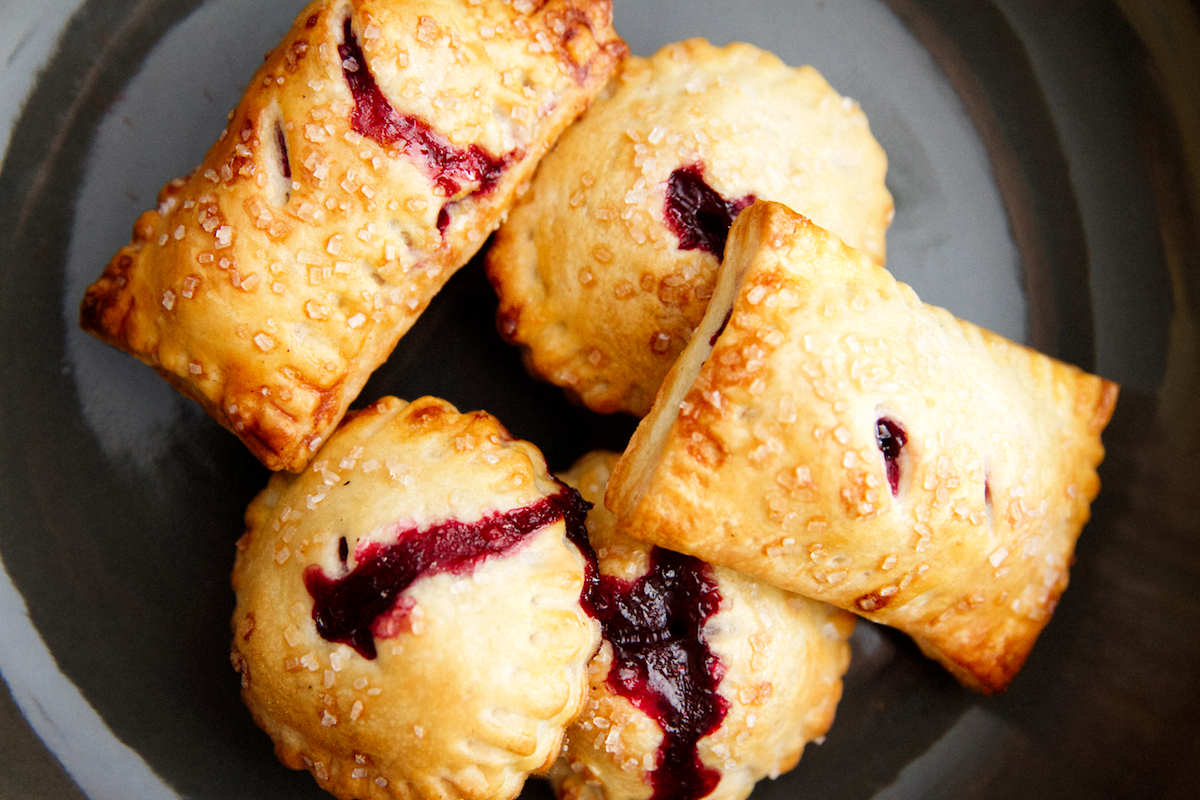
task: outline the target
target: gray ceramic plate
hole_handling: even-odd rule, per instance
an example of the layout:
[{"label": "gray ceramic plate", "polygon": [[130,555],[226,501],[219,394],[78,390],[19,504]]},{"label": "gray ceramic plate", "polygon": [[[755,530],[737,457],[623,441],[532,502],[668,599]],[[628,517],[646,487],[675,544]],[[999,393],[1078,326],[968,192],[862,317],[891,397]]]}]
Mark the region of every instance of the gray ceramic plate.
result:
[{"label": "gray ceramic plate", "polygon": [[[755,797],[1194,797],[1200,795],[1200,367],[1200,30],[1195,3],[1082,0],[742,0],[720,3],[617,0],[616,25],[639,55],[686,36],[754,42],[794,64],[813,63],[840,91],[861,101],[887,154],[898,215],[889,236],[889,267],[927,301],[1124,384],[1092,519],[1080,543],[1070,588],[1023,672],[1004,696],[987,700],[962,690],[899,634],[860,624],[837,721],[823,744],[809,747],[796,771],[759,787]],[[238,700],[238,680],[228,664],[229,571],[245,505],[267,476],[237,442],[142,366],[78,332],[78,300],[166,180],[190,170],[214,139],[250,74],[301,7],[297,0],[0,0],[0,136],[8,136],[0,184],[0,665],[11,693],[0,708],[0,797],[193,798],[323,797],[310,777],[281,767]],[[633,426],[627,419],[596,417],[568,405],[555,389],[529,380],[493,328],[494,297],[476,261],[455,277],[362,396],[439,394],[465,409],[485,408],[543,449],[556,469],[597,445],[620,449]],[[526,795],[549,796],[535,781]]]}]

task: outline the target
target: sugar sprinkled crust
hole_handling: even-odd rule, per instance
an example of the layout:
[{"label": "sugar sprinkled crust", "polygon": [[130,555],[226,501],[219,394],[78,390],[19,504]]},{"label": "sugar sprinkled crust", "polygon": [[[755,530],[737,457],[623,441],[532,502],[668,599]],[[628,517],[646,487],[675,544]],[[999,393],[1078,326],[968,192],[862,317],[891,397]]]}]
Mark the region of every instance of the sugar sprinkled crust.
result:
[{"label": "sugar sprinkled crust", "polygon": [[[779,775],[795,766],[806,743],[822,737],[832,724],[850,654],[846,640],[855,625],[853,615],[785,591],[733,570],[715,567],[711,576],[720,597],[720,609],[703,624],[707,648],[720,662],[719,694],[728,705],[718,728],[698,741],[699,761],[720,778],[706,799],[735,800],[748,796],[759,778]],[[651,797],[651,777],[660,762],[663,731],[653,719],[611,688],[607,680],[613,665],[613,646],[607,640],[589,666],[591,688],[584,713],[568,728],[563,757],[550,773],[559,797],[586,800]],[[622,533],[614,516],[600,505],[609,474],[619,455],[600,451],[583,456],[562,478],[595,505],[587,517],[588,537],[597,553],[600,573],[631,583],[647,573],[655,549]]]},{"label": "sugar sprinkled crust", "polygon": [[701,181],[731,205],[754,197],[777,200],[799,210],[882,263],[893,203],[884,181],[887,163],[859,105],[837,93],[812,66],[790,67],[772,54],[742,42],[718,48],[699,38],[666,46],[650,58],[631,57],[613,82],[540,164],[530,188],[498,232],[488,254],[488,274],[499,295],[498,326],[505,339],[521,347],[528,368],[596,411],[646,414],[663,377],[705,311],[719,261],[719,239],[707,247],[683,241],[668,210],[672,180],[680,175]]},{"label": "sugar sprinkled crust", "polygon": [[528,773],[548,768],[558,754],[565,726],[581,710],[587,689],[586,665],[598,645],[598,627],[579,605],[587,562],[577,546],[567,540],[562,517],[529,531],[512,547],[472,563],[469,569],[436,569],[412,581],[374,629],[375,658],[367,658],[351,642],[326,640],[314,620],[313,574],[339,579],[365,568],[372,549],[431,535],[430,528],[450,520],[471,524],[490,516],[512,515],[566,491],[547,471],[543,457],[530,443],[514,440],[495,419],[484,413],[460,414],[446,402],[427,397],[408,404],[386,397],[346,420],[303,474],[276,473],[247,511],[247,532],[240,542],[232,580],[236,596],[232,661],[242,678],[243,697],[258,724],[274,739],[277,756],[290,767],[309,770],[323,788],[342,798],[511,798],[518,793]]},{"label": "sugar sprinkled crust", "polygon": [[631,535],[748,573],[903,630],[966,684],[984,692],[1001,692],[1017,673],[1066,586],[1074,546],[1100,485],[1095,469],[1104,456],[1100,436],[1116,403],[1117,386],[922,304],[912,291],[831,234],[780,204],[756,203],[735,222],[713,304],[688,348],[677,363],[611,479],[605,501]]},{"label": "sugar sprinkled crust", "polygon": [[615,71],[627,49],[612,29],[608,0],[549,0],[543,3],[452,0],[325,0],[308,6],[254,76],[219,140],[194,172],[165,186],[157,207],[137,219],[131,242],[117,253],[83,299],[80,321],[86,330],[142,359],[236,434],[271,469],[301,470],[360,390],[448,278],[478,250],[530,176],[538,159]]}]

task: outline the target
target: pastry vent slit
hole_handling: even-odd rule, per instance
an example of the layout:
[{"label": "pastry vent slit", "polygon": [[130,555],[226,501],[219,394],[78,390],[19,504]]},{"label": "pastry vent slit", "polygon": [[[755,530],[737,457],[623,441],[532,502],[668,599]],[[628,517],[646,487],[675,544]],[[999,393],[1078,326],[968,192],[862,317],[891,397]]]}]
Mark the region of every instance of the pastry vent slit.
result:
[{"label": "pastry vent slit", "polygon": [[268,201],[273,207],[280,208],[286,206],[290,200],[293,180],[285,124],[280,111],[276,108],[263,126],[265,135],[261,138],[265,140],[268,181]]},{"label": "pastry vent slit", "polygon": [[984,491],[985,514],[988,533],[990,538],[994,538],[995,534],[994,507],[992,492],[990,482],[990,476],[985,468]]},{"label": "pastry vent slit", "polygon": [[888,416],[882,415],[876,418],[875,429],[875,438],[884,460],[886,474],[891,494],[895,497],[899,495],[901,485],[904,448],[907,443],[907,435],[903,427],[900,423]]}]

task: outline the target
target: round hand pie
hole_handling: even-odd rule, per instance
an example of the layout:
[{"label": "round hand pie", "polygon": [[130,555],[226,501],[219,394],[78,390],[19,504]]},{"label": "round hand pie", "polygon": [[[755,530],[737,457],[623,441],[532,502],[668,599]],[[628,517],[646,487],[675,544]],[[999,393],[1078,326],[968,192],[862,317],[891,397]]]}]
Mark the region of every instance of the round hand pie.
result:
[{"label": "round hand pie", "polygon": [[587,518],[588,535],[598,557],[599,576],[584,602],[601,622],[604,641],[590,666],[591,687],[585,712],[568,729],[564,756],[550,774],[560,798],[689,800],[702,797],[724,800],[746,797],[760,778],[777,775],[795,766],[806,743],[824,735],[833,721],[849,656],[846,638],[854,628],[854,617],[824,604],[802,598],[726,568],[633,540],[616,527],[615,517],[599,504],[617,454],[595,452],[584,457],[563,477],[596,505]]},{"label": "round hand pie", "polygon": [[667,46],[649,59],[633,58],[540,164],[529,190],[497,233],[488,255],[488,274],[500,298],[498,325],[504,338],[521,347],[529,370],[560,386],[595,411],[646,414],[668,368],[684,346],[707,306],[731,219],[757,197],[781,201],[802,212],[882,264],[893,203],[885,184],[886,158],[858,105],[834,91],[813,67],[790,68],[773,55],[743,43],[717,48],[698,38]]},{"label": "round hand pie", "polygon": [[247,510],[247,532],[240,542],[232,580],[236,596],[232,661],[242,677],[243,697],[258,724],[274,739],[277,756],[291,768],[307,768],[325,789],[342,798],[510,798],[518,794],[528,773],[548,768],[559,752],[565,727],[583,706],[587,686],[586,665],[598,646],[598,625],[580,606],[587,561],[576,542],[583,542],[584,505],[577,494],[551,477],[537,448],[513,438],[486,413],[460,414],[446,402],[426,397],[408,404],[387,397],[350,417],[299,476],[278,472]]}]

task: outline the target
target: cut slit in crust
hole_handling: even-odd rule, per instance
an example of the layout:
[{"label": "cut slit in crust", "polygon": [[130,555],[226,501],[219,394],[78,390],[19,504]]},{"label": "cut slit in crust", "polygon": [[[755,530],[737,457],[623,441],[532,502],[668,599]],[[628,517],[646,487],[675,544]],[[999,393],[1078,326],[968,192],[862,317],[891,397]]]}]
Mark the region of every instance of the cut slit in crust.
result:
[{"label": "cut slit in crust", "polygon": [[269,152],[264,160],[267,165],[274,164],[275,168],[266,170],[267,178],[267,201],[277,209],[285,207],[290,200],[292,189],[292,172],[285,123],[277,107],[262,116],[264,120],[274,119],[269,125],[273,129],[274,137],[264,137],[267,148],[274,147],[274,157]]},{"label": "cut slit in crust", "polygon": [[[638,538],[746,572],[785,588],[844,608],[905,631],[967,685],[988,693],[1003,691],[1020,667],[1067,584],[1067,568],[1099,483],[1095,470],[1104,455],[1099,436],[1116,402],[1117,386],[920,303],[912,291],[832,235],[780,204],[756,203],[734,223],[710,308],[614,471],[605,501],[625,529]],[[905,433],[894,493],[876,431],[881,415],[895,422]]]}]

